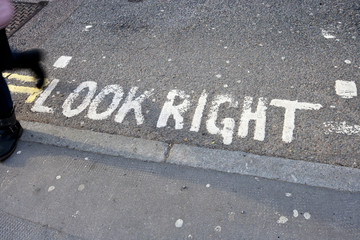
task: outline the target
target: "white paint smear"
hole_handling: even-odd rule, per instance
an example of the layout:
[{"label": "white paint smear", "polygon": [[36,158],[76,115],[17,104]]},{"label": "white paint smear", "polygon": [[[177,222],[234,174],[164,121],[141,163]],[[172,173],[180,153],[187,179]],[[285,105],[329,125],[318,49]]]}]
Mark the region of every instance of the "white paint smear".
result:
[{"label": "white paint smear", "polygon": [[217,232],[221,232],[221,226],[217,226],[213,229]]},{"label": "white paint smear", "polygon": [[335,88],[336,94],[342,98],[349,99],[357,96],[357,89],[356,85],[354,81],[350,81],[336,80],[335,83]]},{"label": "white paint smear", "polygon": [[78,191],[83,191],[85,189],[85,185],[84,184],[81,184],[80,186],[79,184]]},{"label": "white paint smear", "polygon": [[281,216],[277,221],[277,223],[281,224],[285,224],[288,220],[289,219],[284,216]]},{"label": "white paint smear", "polygon": [[297,210],[295,210],[297,209],[293,210],[293,215],[296,219],[299,215],[299,214]]},{"label": "white paint smear", "polygon": [[51,186],[48,188],[48,192],[50,192],[54,190],[55,188],[55,186]]},{"label": "white paint smear", "polygon": [[288,143],[292,142],[293,138],[293,132],[295,128],[295,114],[296,110],[318,110],[322,108],[322,106],[323,105],[310,103],[294,101],[277,99],[273,99],[270,104],[271,105],[273,106],[285,108],[284,121],[282,137],[282,140],[287,143]]},{"label": "white paint smear", "polygon": [[71,56],[61,56],[54,64],[53,66],[56,68],[65,68],[69,63],[72,58]]},{"label": "white paint smear", "polygon": [[351,136],[352,135],[360,135],[360,125],[348,125],[345,121],[343,122],[338,122],[331,121],[323,123],[323,124],[325,128],[325,134],[335,133],[347,135]]},{"label": "white paint smear", "polygon": [[307,212],[304,213],[304,217],[307,221],[308,220],[311,218],[311,214]]},{"label": "white paint smear", "polygon": [[321,32],[324,38],[328,39],[332,39],[336,38],[334,35],[330,34],[330,31],[327,31],[323,29],[322,28]]},{"label": "white paint smear", "polygon": [[177,228],[181,228],[183,225],[183,220],[182,219],[178,219],[175,223],[175,225]]},{"label": "white paint smear", "polygon": [[286,198],[287,197],[291,197],[292,195],[292,193],[285,193]]}]

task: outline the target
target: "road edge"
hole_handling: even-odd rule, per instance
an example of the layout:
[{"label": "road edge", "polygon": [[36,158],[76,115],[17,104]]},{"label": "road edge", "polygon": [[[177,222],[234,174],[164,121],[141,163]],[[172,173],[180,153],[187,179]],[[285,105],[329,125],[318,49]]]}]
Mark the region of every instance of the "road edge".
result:
[{"label": "road edge", "polygon": [[180,144],[175,144],[170,148],[168,144],[163,142],[97,132],[70,128],[35,122],[20,121],[25,130],[21,139],[22,141],[33,142],[78,150],[83,151],[114,156],[118,156],[152,162],[167,163],[205,169],[264,178],[269,179],[302,184],[317,187],[322,187],[337,190],[356,192],[360,192],[360,169],[351,168],[311,162],[281,158],[261,156],[238,151],[232,151],[211,149]]}]

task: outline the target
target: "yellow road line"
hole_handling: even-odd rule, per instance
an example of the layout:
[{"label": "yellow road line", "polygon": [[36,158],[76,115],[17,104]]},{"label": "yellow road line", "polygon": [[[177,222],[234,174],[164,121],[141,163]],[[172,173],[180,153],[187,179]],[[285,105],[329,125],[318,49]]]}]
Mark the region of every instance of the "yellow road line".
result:
[{"label": "yellow road line", "polygon": [[4,78],[8,77],[10,74],[11,73],[4,73],[2,74],[3,78]]},{"label": "yellow road line", "polygon": [[34,82],[37,80],[34,77],[30,76],[15,74],[9,74],[8,77],[8,79],[14,79],[25,82]]},{"label": "yellow road line", "polygon": [[42,90],[37,88],[31,87],[18,86],[12,85],[8,85],[10,91],[16,93],[21,93],[28,94],[30,95],[25,102],[28,103],[32,103],[41,92]]}]

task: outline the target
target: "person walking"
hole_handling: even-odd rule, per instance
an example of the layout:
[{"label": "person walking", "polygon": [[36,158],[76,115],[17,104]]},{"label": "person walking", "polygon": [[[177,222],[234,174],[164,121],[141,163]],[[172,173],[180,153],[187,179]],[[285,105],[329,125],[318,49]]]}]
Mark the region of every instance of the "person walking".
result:
[{"label": "person walking", "polygon": [[42,51],[36,49],[23,52],[17,52],[13,53],[10,48],[6,34],[5,28],[10,22],[14,11],[12,6],[10,0],[0,0],[0,162],[10,157],[15,150],[19,139],[22,135],[23,129],[17,120],[15,114],[15,109],[8,86],[2,75],[3,71],[7,69],[22,68],[26,68],[30,69],[34,72],[38,79],[36,86],[39,88],[43,87],[45,78],[45,74],[40,64],[43,57]]}]

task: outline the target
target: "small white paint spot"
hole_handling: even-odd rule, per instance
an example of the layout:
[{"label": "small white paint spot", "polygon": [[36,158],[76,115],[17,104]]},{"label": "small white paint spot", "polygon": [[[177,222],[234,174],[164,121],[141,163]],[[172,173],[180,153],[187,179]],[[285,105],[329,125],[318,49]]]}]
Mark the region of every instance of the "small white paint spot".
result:
[{"label": "small white paint spot", "polygon": [[354,81],[350,81],[336,80],[335,84],[335,88],[336,94],[342,98],[349,99],[357,96],[357,89],[356,85]]},{"label": "small white paint spot", "polygon": [[294,86],[289,87],[292,89],[294,89]]},{"label": "small white paint spot", "polygon": [[9,173],[11,171],[7,170],[6,172]]},{"label": "small white paint spot", "polygon": [[297,209],[293,210],[293,215],[296,219],[299,215],[299,214],[297,210],[295,210]]},{"label": "small white paint spot", "polygon": [[206,188],[208,188],[212,185],[208,184],[207,183]]},{"label": "small white paint spot", "polygon": [[55,186],[51,186],[48,188],[48,192],[50,192],[54,190],[55,188]]},{"label": "small white paint spot", "polygon": [[230,212],[229,214],[228,212],[228,220],[230,221],[234,221],[235,219],[235,213],[234,212]]},{"label": "small white paint spot", "polygon": [[281,224],[285,224],[288,220],[289,219],[284,216],[280,216],[280,217],[277,221],[277,223]]},{"label": "small white paint spot", "polygon": [[164,12],[163,8],[162,10],[159,11]]},{"label": "small white paint spot", "polygon": [[226,84],[224,84],[224,88],[228,88],[228,85]]},{"label": "small white paint spot", "polygon": [[90,31],[88,30],[94,26],[91,25],[87,25],[86,27],[85,25],[85,30],[83,31]]},{"label": "small white paint spot", "polygon": [[156,102],[156,99],[152,99],[152,102]]},{"label": "small white paint spot", "polygon": [[343,61],[347,64],[351,64],[351,61],[347,59],[348,60]]},{"label": "small white paint spot", "polygon": [[23,152],[19,151],[15,154],[19,155]]},{"label": "small white paint spot", "polygon": [[169,57],[168,62],[171,62],[173,60],[170,58]]},{"label": "small white paint spot", "polygon": [[176,228],[181,228],[183,225],[183,220],[182,219],[178,219],[175,223]]},{"label": "small white paint spot", "polygon": [[238,80],[237,83],[241,83],[241,80]]},{"label": "small white paint spot", "polygon": [[105,56],[101,57],[104,59],[107,57]]},{"label": "small white paint spot", "polygon": [[87,157],[83,158],[87,161],[90,159]]},{"label": "small white paint spot", "polygon": [[324,38],[329,39],[334,39],[335,37],[335,36],[329,33],[332,31],[327,31],[323,29],[321,29],[321,32]]},{"label": "small white paint spot", "polygon": [[280,59],[284,61],[285,59],[285,57],[280,57],[282,58]]},{"label": "small white paint spot", "polygon": [[189,235],[188,236],[189,239],[193,239],[193,237],[191,234]]},{"label": "small white paint spot", "polygon": [[146,110],[146,114],[148,114],[150,111],[151,110]]},{"label": "small white paint spot", "polygon": [[229,47],[225,46],[224,49],[227,49]]},{"label": "small white paint spot", "polygon": [[78,191],[83,191],[85,187],[84,183],[83,185],[82,183],[80,186],[79,184]]},{"label": "small white paint spot", "polygon": [[330,108],[335,109],[336,107],[337,106],[331,105]]},{"label": "small white paint spot", "polygon": [[228,64],[231,62],[228,60],[225,62]]},{"label": "small white paint spot", "polygon": [[221,78],[223,76],[221,74],[217,74],[216,76],[217,78]]},{"label": "small white paint spot", "polygon": [[61,176],[59,174],[57,177],[56,175],[56,180],[62,179],[61,178]]},{"label": "small white paint spot", "polygon": [[71,56],[62,56],[52,65],[56,68],[65,68],[69,63],[72,58]]},{"label": "small white paint spot", "polygon": [[221,232],[221,226],[217,226],[213,229],[217,232]]},{"label": "small white paint spot", "polygon": [[256,179],[254,180],[259,181],[259,178],[257,177],[254,178]]},{"label": "small white paint spot", "polygon": [[338,66],[334,66],[334,68],[338,68]]},{"label": "small white paint spot", "polygon": [[304,217],[307,221],[308,220],[311,218],[311,214],[307,212],[304,213]]},{"label": "small white paint spot", "polygon": [[286,198],[287,197],[291,197],[292,195],[292,193],[285,193]]},{"label": "small white paint spot", "polygon": [[60,93],[60,91],[57,91],[56,94],[59,95]]}]

